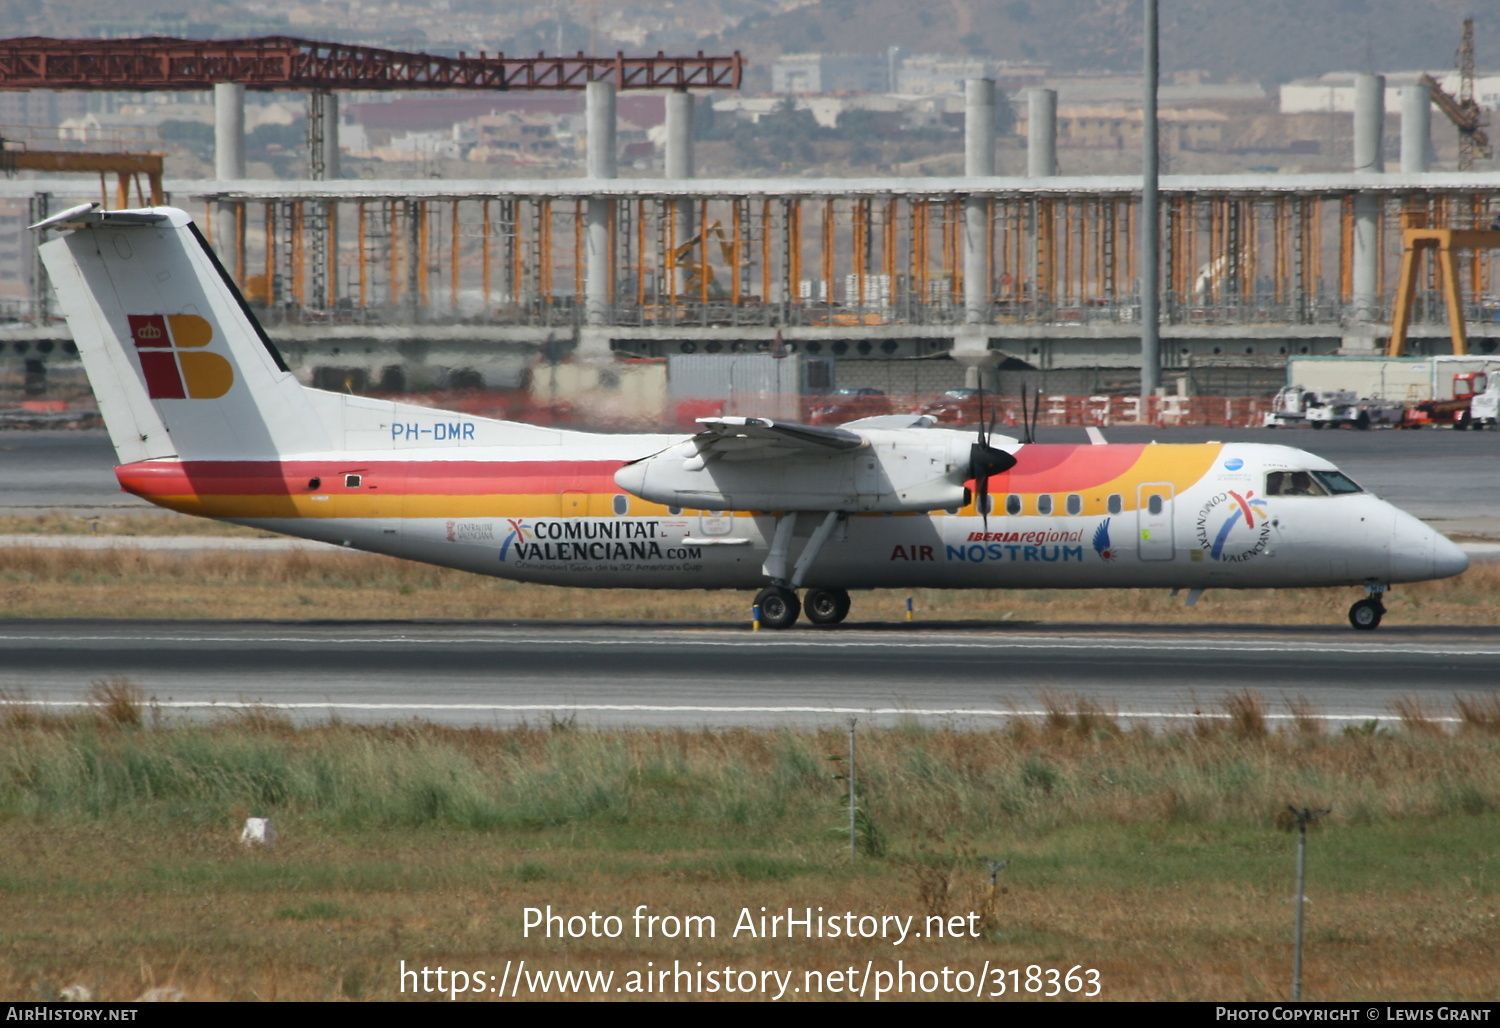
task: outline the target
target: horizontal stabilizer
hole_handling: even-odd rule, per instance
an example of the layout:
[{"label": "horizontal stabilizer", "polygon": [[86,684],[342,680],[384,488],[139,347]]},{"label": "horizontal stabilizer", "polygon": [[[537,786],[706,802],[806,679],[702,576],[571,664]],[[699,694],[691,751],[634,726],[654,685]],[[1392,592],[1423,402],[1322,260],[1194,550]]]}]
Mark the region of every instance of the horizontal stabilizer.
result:
[{"label": "horizontal stabilizer", "polygon": [[104,211],[99,203],[93,202],[74,207],[29,226],[33,230],[53,229],[71,230],[89,226],[108,224],[114,227],[145,226],[157,224],[169,219],[167,214],[151,210],[129,211]]}]

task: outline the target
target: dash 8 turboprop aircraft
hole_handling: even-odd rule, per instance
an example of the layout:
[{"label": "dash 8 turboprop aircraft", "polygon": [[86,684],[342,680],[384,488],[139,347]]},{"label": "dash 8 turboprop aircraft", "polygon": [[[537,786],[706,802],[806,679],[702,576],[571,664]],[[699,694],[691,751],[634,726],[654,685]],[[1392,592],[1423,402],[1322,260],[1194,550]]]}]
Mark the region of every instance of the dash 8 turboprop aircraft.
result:
[{"label": "dash 8 turboprop aircraft", "polygon": [[920,416],[883,416],[823,429],[742,416],[705,419],[694,436],[603,435],[543,428],[308,388],[298,383],[187,214],[170,208],[106,212],[87,204],[38,223],[61,233],[40,247],[118,455],[122,488],[169,509],[489,575],[563,586],[757,590],[762,624],[784,629],[804,613],[816,624],[836,624],[848,614],[850,588],[1186,588],[1189,604],[1209,588],[1363,586],[1367,593],[1348,613],[1355,628],[1377,627],[1388,585],[1456,575],[1468,565],[1464,553],[1420,521],[1365,492],[1328,462],[1295,448],[1256,444],[1044,445],[937,428]]}]

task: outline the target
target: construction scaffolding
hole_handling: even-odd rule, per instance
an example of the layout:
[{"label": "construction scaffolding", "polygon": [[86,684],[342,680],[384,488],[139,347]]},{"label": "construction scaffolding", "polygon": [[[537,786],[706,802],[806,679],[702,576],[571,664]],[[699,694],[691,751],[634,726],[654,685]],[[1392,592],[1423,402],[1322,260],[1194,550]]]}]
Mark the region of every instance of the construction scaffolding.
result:
[{"label": "construction scaffolding", "polygon": [[[772,186],[726,193],[707,183],[686,193],[639,182],[611,186],[606,289],[587,323],[611,326],[948,326],[965,321],[963,207],[973,189],[790,193]],[[586,196],[564,191],[539,188],[400,196],[343,192],[302,195],[285,188],[273,195],[202,196],[209,233],[236,269],[265,268],[241,282],[274,320],[417,320],[541,326],[585,324]],[[1163,320],[1168,325],[1328,325],[1354,321],[1355,188],[1254,193],[1239,179],[1233,187],[1163,191]],[[983,195],[989,218],[984,241],[985,323],[1052,326],[1133,325],[1140,316],[1135,246],[1140,198],[1127,190],[1054,188]],[[1500,185],[1482,189],[1389,191],[1378,194],[1377,275],[1381,287],[1370,323],[1390,323],[1405,219],[1462,229],[1487,227],[1500,212]],[[1493,264],[1480,253],[1464,263],[1467,321],[1494,321],[1500,302]],[[1411,295],[1418,321],[1444,316],[1441,282],[1434,278]],[[342,227],[322,252],[298,242],[314,221]]]}]

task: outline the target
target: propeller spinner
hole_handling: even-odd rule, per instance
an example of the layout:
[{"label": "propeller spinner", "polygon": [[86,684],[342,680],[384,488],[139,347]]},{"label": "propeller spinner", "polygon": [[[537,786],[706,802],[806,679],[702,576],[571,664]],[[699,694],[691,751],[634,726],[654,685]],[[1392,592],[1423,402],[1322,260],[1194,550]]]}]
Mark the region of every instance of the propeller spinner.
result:
[{"label": "propeller spinner", "polygon": [[978,395],[979,416],[978,439],[970,448],[969,475],[974,483],[974,495],[976,507],[981,514],[984,530],[988,529],[987,521],[989,510],[989,481],[991,476],[1005,472],[1016,465],[1017,459],[1010,453],[989,445],[993,427],[988,425],[985,415],[983,390],[981,385]]}]

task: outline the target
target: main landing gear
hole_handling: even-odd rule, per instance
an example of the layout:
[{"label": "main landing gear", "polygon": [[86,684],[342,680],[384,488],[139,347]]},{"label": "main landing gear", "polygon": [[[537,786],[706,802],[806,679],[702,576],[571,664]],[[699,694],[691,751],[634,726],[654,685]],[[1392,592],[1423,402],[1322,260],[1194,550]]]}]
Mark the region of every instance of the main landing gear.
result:
[{"label": "main landing gear", "polygon": [[789,576],[787,568],[798,512],[788,512],[778,517],[768,553],[762,570],[772,583],[758,594],[755,601],[760,611],[759,624],[772,629],[790,628],[804,611],[809,621],[819,625],[833,625],[843,621],[850,610],[850,599],[846,590],[816,588],[807,590],[804,602],[800,601],[796,592],[821,549],[844,519],[842,512],[823,512],[821,520],[804,547]]},{"label": "main landing gear", "polygon": [[1350,624],[1357,630],[1372,630],[1378,627],[1386,611],[1382,598],[1386,590],[1386,586],[1376,586],[1371,588],[1366,597],[1352,605],[1348,613]]},{"label": "main landing gear", "polygon": [[800,601],[795,591],[784,586],[773,585],[762,590],[754,600],[760,610],[760,624],[767,628],[780,629],[791,627],[803,613],[810,622],[819,625],[833,625],[842,622],[849,613],[851,602],[847,591],[840,589],[811,589],[806,592],[804,601]]}]

